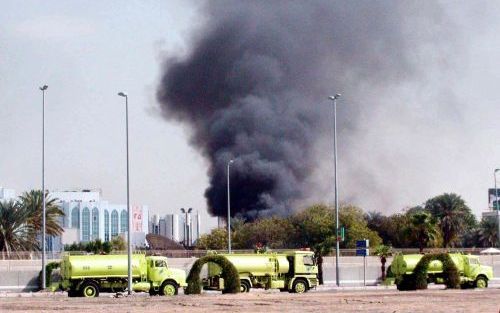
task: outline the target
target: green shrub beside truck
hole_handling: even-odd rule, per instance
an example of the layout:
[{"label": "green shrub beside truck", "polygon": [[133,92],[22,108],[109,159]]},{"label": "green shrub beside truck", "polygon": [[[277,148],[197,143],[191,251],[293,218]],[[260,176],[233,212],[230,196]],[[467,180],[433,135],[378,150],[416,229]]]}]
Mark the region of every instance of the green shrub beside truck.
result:
[{"label": "green shrub beside truck", "polygon": [[[106,292],[116,292],[123,291],[127,288],[128,282],[128,260],[127,255],[65,255],[62,259],[60,267],[61,281],[58,283],[60,288],[68,291],[69,296],[97,297],[101,291]],[[177,295],[179,287],[186,287],[186,275],[183,270],[170,268],[168,267],[167,258],[158,256],[146,256],[142,254],[134,254],[132,257],[132,289],[135,291],[148,292],[152,295],[158,294],[163,295]]]},{"label": "green shrub beside truck", "polygon": [[[485,266],[480,264],[478,256],[467,255],[456,253],[451,253],[449,256],[457,268],[460,278],[460,284],[462,288],[469,287],[485,288],[488,286],[488,282],[493,276],[493,271],[491,266]],[[407,255],[399,254],[394,257],[389,270],[395,275],[397,281],[403,281],[404,276],[413,274],[415,268],[423,256],[422,254],[411,254]],[[429,263],[427,270],[428,282],[442,284],[443,282],[443,270],[442,261],[434,260]]]},{"label": "green shrub beside truck", "polygon": [[[231,254],[220,254],[228,259],[235,267],[239,274],[242,292],[247,292],[252,288],[278,289],[291,292],[302,293],[314,288],[318,285],[318,268],[314,261],[313,252],[307,251],[293,251],[281,253],[243,254],[239,253]],[[224,287],[224,282],[221,276],[221,269],[216,263],[208,263],[207,270],[207,278],[203,280],[204,289],[217,290],[222,290]]]}]

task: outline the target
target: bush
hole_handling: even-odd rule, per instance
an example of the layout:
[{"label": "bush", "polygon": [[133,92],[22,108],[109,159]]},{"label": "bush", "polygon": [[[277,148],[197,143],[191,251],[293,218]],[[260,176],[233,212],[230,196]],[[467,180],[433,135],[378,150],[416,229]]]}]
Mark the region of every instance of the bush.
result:
[{"label": "bush", "polygon": [[221,276],[224,280],[224,286],[223,293],[240,293],[240,282],[239,275],[235,267],[228,259],[223,256],[219,255],[210,255],[201,258],[196,261],[193,265],[191,269],[187,278],[187,282],[188,286],[184,290],[184,294],[200,294],[202,289],[200,278],[200,272],[204,264],[210,262],[215,263],[221,267],[222,271]]},{"label": "bush", "polygon": [[443,276],[446,287],[452,289],[456,289],[460,288],[460,278],[457,267],[456,266],[449,255],[450,254],[445,254],[443,253],[440,259],[440,260],[443,264]]},{"label": "bush", "polygon": [[415,283],[416,289],[427,289],[427,272],[430,262],[434,260],[439,260],[442,264],[442,276],[444,281],[447,288],[460,288],[460,279],[459,275],[458,270],[455,264],[448,253],[438,253],[436,254],[428,254],[423,256],[416,266],[414,271],[415,279]]},{"label": "bush", "polygon": [[[51,262],[47,264],[46,263],[45,269],[46,267],[46,287],[50,287],[52,271],[60,267],[60,262]],[[43,282],[42,279],[43,272],[41,271],[40,270],[38,278],[38,282],[40,290],[43,290],[42,285]]]},{"label": "bush", "polygon": [[408,275],[403,275],[400,277],[396,278],[395,282],[397,286],[397,289],[401,291],[405,291],[416,290],[416,283],[415,274],[412,274]]}]

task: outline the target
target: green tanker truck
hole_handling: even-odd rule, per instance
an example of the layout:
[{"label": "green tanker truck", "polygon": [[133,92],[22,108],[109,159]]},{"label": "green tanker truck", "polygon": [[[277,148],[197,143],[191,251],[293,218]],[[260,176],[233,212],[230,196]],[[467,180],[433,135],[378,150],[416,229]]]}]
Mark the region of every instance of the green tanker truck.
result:
[{"label": "green tanker truck", "polygon": [[[61,279],[59,286],[62,290],[67,290],[70,297],[78,296],[89,297],[97,297],[100,291],[105,292],[117,292],[124,291],[128,285],[128,259],[127,255],[64,255],[62,259],[60,267]],[[142,254],[134,254],[131,259],[132,275],[132,290],[140,292],[148,292],[152,295],[158,294],[170,296],[178,294],[178,288],[187,286],[186,281],[186,275],[183,270],[170,268],[168,267],[167,258],[159,256],[146,256]]]},{"label": "green tanker truck", "polygon": [[[485,266],[480,264],[478,256],[467,255],[456,253],[450,253],[449,256],[457,268],[460,276],[460,283],[463,288],[468,287],[485,288],[488,286],[488,282],[493,276],[493,271],[491,266]],[[422,254],[411,254],[407,255],[399,254],[394,257],[389,270],[395,275],[397,281],[402,281],[403,276],[412,274],[417,264],[423,256]],[[442,262],[438,260],[432,260],[429,264],[427,272],[428,276],[428,282],[433,283],[440,284],[444,283],[443,277]],[[397,289],[401,289],[399,285]]]},{"label": "green tanker truck", "polygon": [[[252,288],[278,289],[291,292],[302,293],[314,288],[318,285],[318,268],[314,261],[313,252],[307,251],[293,251],[282,253],[243,254],[239,253],[231,254],[220,254],[228,259],[235,267],[238,271],[241,283],[241,292],[247,292]],[[224,287],[224,281],[221,277],[221,269],[216,263],[208,263],[207,270],[207,276],[203,281],[204,289],[213,290],[222,290]]]}]

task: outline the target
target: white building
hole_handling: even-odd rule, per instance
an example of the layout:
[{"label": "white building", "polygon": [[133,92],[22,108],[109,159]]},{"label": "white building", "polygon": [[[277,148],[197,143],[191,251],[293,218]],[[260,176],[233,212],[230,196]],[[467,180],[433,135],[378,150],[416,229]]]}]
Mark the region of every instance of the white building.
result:
[{"label": "white building", "polygon": [[199,213],[187,213],[183,214],[168,214],[163,216],[153,215],[150,221],[149,233],[161,235],[174,241],[188,246],[192,246],[200,236],[200,231],[201,217]]},{"label": "white building", "polygon": [[[50,193],[50,197],[59,199],[61,208],[64,212],[65,216],[62,221],[62,225],[65,231],[62,237],[62,244],[69,244],[76,237],[81,242],[86,242],[98,239],[104,241],[108,241],[112,238],[121,234],[126,234],[128,230],[128,217],[126,205],[121,205],[111,204],[107,201],[101,199],[101,192],[94,190],[84,190],[80,191],[56,191]],[[133,246],[145,246],[145,236],[148,231],[149,210],[147,206],[132,206],[132,230],[131,237]]]},{"label": "white building", "polygon": [[9,189],[2,187],[0,187],[0,201],[7,201],[16,199],[16,193],[14,189]]}]

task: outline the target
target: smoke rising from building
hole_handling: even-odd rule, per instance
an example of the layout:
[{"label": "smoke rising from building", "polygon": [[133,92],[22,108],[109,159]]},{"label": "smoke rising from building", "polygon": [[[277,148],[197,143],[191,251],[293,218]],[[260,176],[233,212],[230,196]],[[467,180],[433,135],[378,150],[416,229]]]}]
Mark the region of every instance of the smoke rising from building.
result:
[{"label": "smoke rising from building", "polygon": [[[439,59],[453,44],[442,45],[440,38],[450,35],[442,25],[448,23],[437,4],[412,1],[348,2],[314,1],[287,1],[257,2],[213,1],[205,7],[206,22],[193,37],[189,53],[183,56],[171,56],[166,61],[157,94],[164,116],[189,126],[191,133],[191,144],[207,159],[210,184],[205,194],[210,212],[217,216],[226,216],[226,179],[227,163],[231,158],[236,160],[231,166],[231,190],[232,214],[252,218],[273,214],[286,215],[309,199],[328,201],[332,174],[331,105],[326,96],[340,92],[346,97],[339,101],[338,119],[340,161],[341,192],[346,200],[363,203],[372,200],[372,207],[393,204],[396,190],[390,191],[380,174],[401,159],[390,159],[391,150],[385,139],[418,121],[409,113],[414,109],[420,114],[410,97],[417,88],[426,89],[430,75],[424,65],[436,65],[436,71],[453,61]],[[435,106],[433,110],[445,110],[449,99]],[[409,125],[390,122],[406,118]],[[381,152],[382,148],[389,148],[389,155]],[[436,92],[433,88],[428,95],[432,98]]]}]

